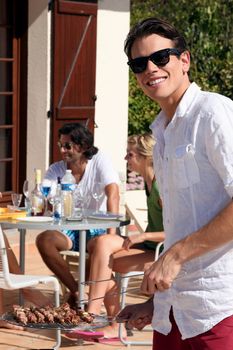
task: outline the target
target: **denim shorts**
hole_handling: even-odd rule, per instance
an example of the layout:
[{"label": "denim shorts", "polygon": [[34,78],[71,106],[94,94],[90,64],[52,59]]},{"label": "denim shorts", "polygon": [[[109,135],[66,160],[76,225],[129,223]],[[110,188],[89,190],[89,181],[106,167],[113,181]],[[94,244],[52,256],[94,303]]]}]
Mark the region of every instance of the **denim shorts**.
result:
[{"label": "denim shorts", "polygon": [[[62,231],[71,239],[72,243],[72,246],[71,250],[74,251],[79,251],[79,231],[77,230],[65,230],[67,231]],[[91,229],[86,231],[86,245],[90,239],[97,236],[104,234],[106,234],[106,230],[102,229]]]}]

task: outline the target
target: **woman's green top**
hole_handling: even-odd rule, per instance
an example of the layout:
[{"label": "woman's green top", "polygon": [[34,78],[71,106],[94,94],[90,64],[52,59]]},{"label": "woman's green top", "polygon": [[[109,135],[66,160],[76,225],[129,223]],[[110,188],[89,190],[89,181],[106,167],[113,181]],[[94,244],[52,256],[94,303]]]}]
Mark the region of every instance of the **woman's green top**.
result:
[{"label": "woman's green top", "polygon": [[[146,229],[146,232],[159,232],[164,230],[163,225],[162,208],[160,204],[160,198],[156,180],[153,180],[152,185],[151,191],[149,194],[147,187],[148,186],[145,186],[147,198],[148,218],[148,225]],[[149,241],[145,241],[144,244],[146,248],[155,249],[158,242]]]}]

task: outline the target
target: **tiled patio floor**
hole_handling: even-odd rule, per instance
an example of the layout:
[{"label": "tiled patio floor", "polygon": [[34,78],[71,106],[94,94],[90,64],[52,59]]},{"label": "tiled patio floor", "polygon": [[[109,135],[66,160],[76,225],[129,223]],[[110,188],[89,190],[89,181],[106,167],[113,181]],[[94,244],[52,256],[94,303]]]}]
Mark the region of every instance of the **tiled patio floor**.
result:
[{"label": "tiled patio floor", "polygon": [[[52,349],[55,343],[55,336],[54,331],[37,330],[23,331],[13,331],[0,328],[0,350],[10,350]],[[33,242],[36,234],[35,232],[33,233],[27,234],[26,257],[26,273],[37,274],[52,274],[46,267],[41,259]],[[60,349],[73,350],[73,349],[98,350],[121,350],[127,347],[120,343],[112,345],[105,345],[96,343],[86,342],[86,341],[81,344],[69,339],[62,332],[62,341]],[[133,280],[132,290],[127,296],[127,303],[134,303],[143,302],[146,297],[141,296],[135,292],[135,284],[140,286],[140,281]],[[18,302],[18,293],[15,291],[11,292],[5,291],[4,297],[5,307],[9,310],[12,304]],[[129,340],[150,340],[152,336],[152,331],[141,332],[135,331],[133,337],[129,337]],[[8,237],[17,256],[18,255],[17,234],[9,234]],[[147,350],[151,349],[151,346],[135,346],[131,345],[130,350],[141,350],[139,349]],[[45,290],[43,291],[51,295],[51,290]]]}]

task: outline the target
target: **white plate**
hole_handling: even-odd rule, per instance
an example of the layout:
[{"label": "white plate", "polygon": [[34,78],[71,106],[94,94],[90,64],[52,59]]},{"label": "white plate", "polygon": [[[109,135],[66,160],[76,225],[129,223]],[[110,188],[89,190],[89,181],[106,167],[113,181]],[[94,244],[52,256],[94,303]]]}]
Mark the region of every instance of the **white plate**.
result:
[{"label": "white plate", "polygon": [[124,216],[122,215],[115,214],[103,213],[94,213],[90,215],[87,217],[95,219],[108,220],[118,220],[122,218]]},{"label": "white plate", "polygon": [[42,216],[33,216],[29,217],[21,217],[17,218],[18,221],[35,222],[49,222],[53,221],[53,218],[52,217]]}]

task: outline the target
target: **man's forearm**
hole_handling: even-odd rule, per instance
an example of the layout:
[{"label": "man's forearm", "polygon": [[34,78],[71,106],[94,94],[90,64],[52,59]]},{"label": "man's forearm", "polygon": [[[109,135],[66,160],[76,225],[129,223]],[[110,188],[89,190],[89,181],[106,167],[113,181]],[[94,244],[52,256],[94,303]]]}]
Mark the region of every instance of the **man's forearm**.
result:
[{"label": "man's forearm", "polygon": [[152,264],[145,272],[141,287],[141,288],[144,293],[151,294],[158,291],[163,291],[171,287],[172,283],[176,278],[181,270],[183,264],[195,258],[203,255],[233,240],[233,202],[232,202],[219,213],[214,219],[197,231],[189,235],[183,239],[177,242],[164,253],[160,255],[159,259]]},{"label": "man's forearm", "polygon": [[233,201],[228,206],[223,209],[217,216],[206,225],[197,231],[181,240],[173,245],[170,249],[171,254],[182,264],[195,258],[205,254],[233,240]]}]

